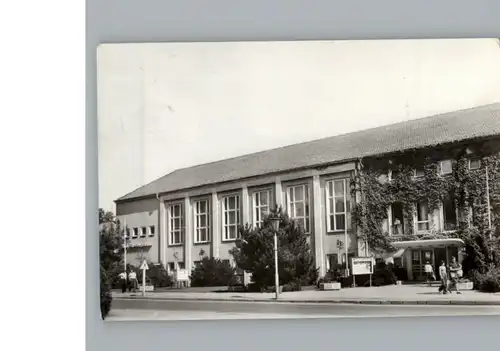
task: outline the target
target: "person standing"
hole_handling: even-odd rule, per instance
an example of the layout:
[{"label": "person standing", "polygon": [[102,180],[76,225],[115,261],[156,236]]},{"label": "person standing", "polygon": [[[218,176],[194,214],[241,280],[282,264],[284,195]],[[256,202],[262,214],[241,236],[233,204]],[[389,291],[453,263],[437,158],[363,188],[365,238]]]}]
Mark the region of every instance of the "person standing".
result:
[{"label": "person standing", "polygon": [[446,294],[448,293],[448,276],[447,269],[446,265],[444,261],[441,261],[441,264],[439,268],[439,275],[441,283],[440,287],[439,288],[439,293]]},{"label": "person standing", "polygon": [[129,292],[132,291],[135,293],[138,285],[136,272],[132,269],[131,270],[128,276],[130,285],[129,288]]},{"label": "person standing", "polygon": [[425,272],[426,276],[427,283],[430,287],[431,285],[431,280],[434,280],[435,278],[433,268],[429,261],[427,261],[424,267]]},{"label": "person standing", "polygon": [[125,293],[127,289],[127,273],[125,272],[121,272],[119,275],[121,290],[122,293]]},{"label": "person standing", "polygon": [[452,260],[450,264],[450,269],[451,287],[450,291],[451,293],[451,289],[456,289],[455,290],[457,294],[461,294],[458,287],[459,279],[462,271],[462,267],[460,263],[457,261],[456,257],[452,257]]}]

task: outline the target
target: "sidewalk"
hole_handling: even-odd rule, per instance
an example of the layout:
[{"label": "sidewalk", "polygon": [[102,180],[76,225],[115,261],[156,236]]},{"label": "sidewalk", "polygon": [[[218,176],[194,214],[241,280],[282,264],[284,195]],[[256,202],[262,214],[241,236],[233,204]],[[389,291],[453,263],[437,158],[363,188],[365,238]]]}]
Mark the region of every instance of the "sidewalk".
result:
[{"label": "sidewalk", "polygon": [[434,305],[500,305],[500,293],[483,293],[476,291],[463,291],[459,296],[455,293],[444,295],[438,294],[436,287],[406,285],[398,286],[392,285],[381,287],[370,287],[346,288],[339,291],[315,291],[285,292],[280,294],[279,301],[274,300],[274,293],[248,293],[226,292],[190,292],[189,289],[183,290],[174,290],[166,292],[147,292],[144,298],[140,292],[135,294],[131,293],[113,293],[113,298],[122,299],[143,299],[205,301],[224,301],[290,303],[345,303],[368,304],[404,304],[415,305],[419,304]]}]

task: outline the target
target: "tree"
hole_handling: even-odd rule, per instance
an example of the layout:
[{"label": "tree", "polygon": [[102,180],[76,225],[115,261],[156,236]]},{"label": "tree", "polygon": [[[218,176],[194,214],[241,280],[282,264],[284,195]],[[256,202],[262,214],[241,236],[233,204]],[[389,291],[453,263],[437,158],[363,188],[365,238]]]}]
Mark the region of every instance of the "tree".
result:
[{"label": "tree", "polygon": [[269,215],[265,217],[262,225],[258,229],[247,225],[238,228],[240,236],[230,253],[233,257],[237,267],[252,274],[252,281],[261,291],[268,287],[274,286],[274,235],[270,218],[276,216],[280,218],[280,227],[278,231],[278,266],[280,285],[289,284],[295,284],[299,286],[313,283],[317,276],[314,259],[307,241],[308,237],[298,222],[292,219],[279,207],[271,211]]},{"label": "tree", "polygon": [[100,286],[101,314],[104,320],[111,309],[111,294],[110,290],[111,286],[111,282],[115,275],[117,270],[123,262],[124,249],[123,248],[123,237],[119,222],[111,211],[106,212],[102,209],[99,209],[99,242],[100,274]]}]

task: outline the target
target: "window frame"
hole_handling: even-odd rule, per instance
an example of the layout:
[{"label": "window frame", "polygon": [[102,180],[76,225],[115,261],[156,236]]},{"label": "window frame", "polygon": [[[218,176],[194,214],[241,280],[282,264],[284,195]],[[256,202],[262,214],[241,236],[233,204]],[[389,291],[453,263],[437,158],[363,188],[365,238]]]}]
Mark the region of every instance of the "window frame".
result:
[{"label": "window frame", "polygon": [[[481,169],[482,163],[482,162],[481,158],[471,158],[469,159],[468,160],[468,169],[471,170],[477,170]],[[471,164],[473,161],[477,161],[479,163],[477,168],[471,168]]]},{"label": "window frame", "polygon": [[458,209],[455,205],[453,199],[454,198],[450,195],[449,194],[449,199],[452,205],[452,207],[455,207],[455,229],[453,229],[447,230],[446,228],[445,207],[445,203],[446,199],[441,200],[441,214],[441,223],[443,232],[447,233],[451,233],[456,231],[457,230],[459,226]]},{"label": "window frame", "polygon": [[[440,170],[440,174],[441,176],[445,176],[453,174],[453,160],[451,159],[445,159],[440,161],[439,160]],[[444,173],[443,170],[443,163],[444,163],[449,161],[451,169],[449,173]]]},{"label": "window frame", "polygon": [[[172,203],[168,205],[168,246],[179,246],[184,245],[185,237],[185,225],[184,227],[185,220],[184,205],[181,201],[176,203]],[[180,216],[173,216],[172,209],[178,205],[180,209]],[[176,220],[174,219],[179,219],[180,224],[180,228],[174,230],[172,223]],[[174,243],[175,233],[179,233],[179,241]]]},{"label": "window frame", "polygon": [[[286,186],[286,206],[287,212],[291,219],[297,220],[298,219],[304,219],[305,226],[304,230],[305,234],[311,234],[311,218],[310,214],[311,202],[311,193],[309,183],[299,183],[295,184],[291,184]],[[290,201],[291,197],[291,190],[301,187],[303,191],[303,198],[302,202],[296,201],[293,201],[293,204],[302,203],[304,206],[304,216],[296,216],[291,210],[292,202]],[[294,192],[294,199],[295,200],[295,189]],[[293,209],[296,209],[295,205]]]},{"label": "window frame", "polygon": [[[420,170],[420,168],[414,168],[413,171],[413,177],[417,179],[421,179],[421,178],[425,177],[425,169],[423,166]],[[418,175],[417,171],[422,171],[422,174],[420,175]]]},{"label": "window frame", "polygon": [[395,225],[393,220],[394,214],[393,207],[396,203],[400,203],[403,208],[403,203],[400,201],[395,201],[390,203],[387,210],[387,232],[388,236],[392,237],[393,236],[399,236],[404,235],[406,227],[406,218],[404,218],[404,211],[402,210],[401,226],[402,232],[401,234],[395,234],[394,231],[394,227]]},{"label": "window frame", "polygon": [[141,226],[139,232],[139,237],[143,238],[147,236],[148,228],[147,226]]},{"label": "window frame", "polygon": [[149,225],[148,228],[148,235],[149,237],[153,237],[155,236],[156,226],[154,225]]},{"label": "window frame", "polygon": [[[326,212],[327,228],[327,232],[334,233],[343,232],[349,230],[348,221],[348,209],[350,206],[350,201],[348,192],[347,187],[349,178],[339,178],[337,179],[330,179],[326,181],[325,192],[326,190]],[[335,194],[335,182],[342,182],[344,193],[342,197],[345,207],[343,212],[336,212],[336,198],[338,198]],[[339,230],[337,223],[337,216],[340,216],[343,215],[345,228]],[[330,217],[333,216],[334,228],[331,228],[331,224]],[[333,199],[333,210],[330,206],[330,200]],[[332,196],[330,196],[330,189],[332,189]]]},{"label": "window frame", "polygon": [[[415,225],[415,233],[429,233],[431,229],[431,214],[429,210],[429,202],[427,199],[423,199],[416,202],[415,205],[414,221]],[[426,202],[427,212],[427,220],[425,221],[419,221],[418,218],[418,204],[422,202]],[[423,230],[419,230],[419,224],[424,224],[422,223],[427,223],[428,225],[428,229]]]},{"label": "window frame", "polygon": [[[207,198],[200,198],[202,199],[197,199],[193,201],[193,205],[194,229],[194,236],[193,240],[194,244],[203,244],[210,243],[211,237],[211,201]],[[206,211],[202,213],[203,212],[198,212],[198,205],[202,202],[206,202]],[[198,226],[198,218],[201,218],[202,216],[206,216],[206,226]],[[206,240],[200,240],[201,236],[200,232],[205,228],[206,234]]]},{"label": "window frame", "polygon": [[[241,205],[242,207],[241,199],[241,195],[238,193],[232,193],[230,194],[226,194],[221,196],[221,209],[222,223],[221,227],[222,231],[222,242],[233,242],[239,239],[239,234],[238,227],[240,226],[242,213],[241,212]],[[232,212],[236,212],[236,224],[226,224],[226,212],[228,213]],[[233,197],[237,198],[235,209],[227,210],[226,207],[226,199],[232,198]],[[235,227],[236,234],[234,238],[228,238],[229,232],[229,227]]]},{"label": "window frame", "polygon": [[132,234],[131,238],[133,238],[134,239],[139,237],[139,227],[135,227],[131,228],[132,230]]},{"label": "window frame", "polygon": [[[272,199],[273,201],[272,194],[272,190],[269,188],[265,188],[263,189],[259,189],[252,192],[252,222],[253,226],[257,228],[260,226],[258,225],[263,223],[263,218],[260,218],[260,220],[257,220],[257,215],[261,215],[260,209],[267,207],[267,210],[268,214],[271,209]],[[268,197],[268,204],[266,205],[261,205],[260,196],[261,193],[266,193]],[[257,195],[259,195],[259,205],[257,205]]]},{"label": "window frame", "polygon": [[389,181],[394,181],[395,179],[394,175],[393,177],[393,172],[400,173],[401,173],[401,170],[399,169],[389,169],[388,172],[388,181],[391,182]]}]

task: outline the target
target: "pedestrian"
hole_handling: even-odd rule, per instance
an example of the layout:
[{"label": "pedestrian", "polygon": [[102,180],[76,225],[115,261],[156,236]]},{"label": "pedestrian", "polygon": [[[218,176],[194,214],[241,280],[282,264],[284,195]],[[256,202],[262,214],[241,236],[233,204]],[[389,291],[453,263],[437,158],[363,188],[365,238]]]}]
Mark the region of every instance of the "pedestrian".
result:
[{"label": "pedestrian", "polygon": [[462,273],[462,268],[461,264],[457,261],[456,257],[452,257],[452,260],[450,264],[450,270],[451,286],[450,291],[451,293],[451,289],[455,289],[455,290],[457,294],[461,294],[458,287],[459,279],[461,277]]},{"label": "pedestrian", "polygon": [[119,274],[119,276],[120,284],[122,293],[125,293],[127,289],[127,273],[124,271]]},{"label": "pedestrian", "polygon": [[441,283],[440,287],[439,288],[439,293],[446,294],[448,293],[448,276],[447,269],[446,265],[444,261],[441,261],[441,264],[439,268],[439,275]]},{"label": "pedestrian", "polygon": [[431,280],[435,280],[435,276],[433,268],[429,261],[427,261],[424,267],[425,272],[426,276],[427,283],[430,287],[431,285]]},{"label": "pedestrian", "polygon": [[128,276],[129,280],[129,292],[132,291],[135,293],[138,285],[137,282],[137,275],[136,273],[132,268]]}]

